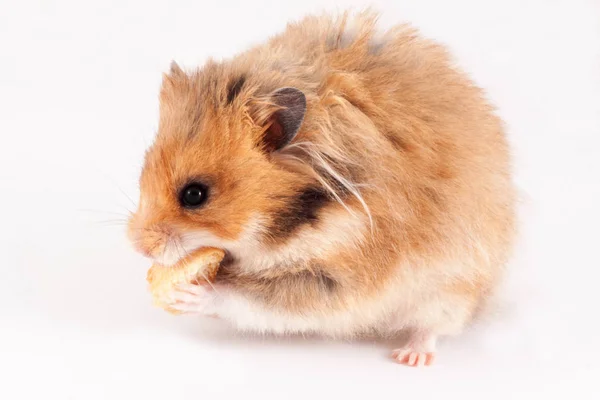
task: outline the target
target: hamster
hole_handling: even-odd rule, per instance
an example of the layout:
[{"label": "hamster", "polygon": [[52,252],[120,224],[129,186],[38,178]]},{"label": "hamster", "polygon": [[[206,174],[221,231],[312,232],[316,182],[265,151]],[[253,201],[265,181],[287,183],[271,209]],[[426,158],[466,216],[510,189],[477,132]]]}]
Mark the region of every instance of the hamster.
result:
[{"label": "hamster", "polygon": [[162,78],[158,134],[147,152],[141,174],[139,207],[129,221],[128,233],[137,250],[167,267],[201,247],[219,247],[227,254],[212,286],[188,286],[173,293],[171,306],[181,312],[221,317],[241,330],[276,334],[313,333],[335,338],[349,338],[365,335],[391,336],[408,331],[409,341],[392,352],[393,359],[410,366],[431,364],[439,336],[460,334],[501,280],[515,234],[515,192],[511,177],[510,153],[502,123],[482,91],[464,73],[455,68],[445,48],[421,36],[412,28],[403,24],[381,34],[376,29],[377,15],[366,13],[350,16],[310,16],[288,25],[283,33],[228,60],[210,61],[197,70],[184,72],[175,62]]}]

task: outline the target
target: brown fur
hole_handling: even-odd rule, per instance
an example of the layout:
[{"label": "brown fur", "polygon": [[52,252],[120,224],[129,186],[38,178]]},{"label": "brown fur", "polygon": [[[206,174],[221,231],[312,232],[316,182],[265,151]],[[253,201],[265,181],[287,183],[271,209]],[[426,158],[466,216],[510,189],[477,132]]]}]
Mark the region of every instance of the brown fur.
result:
[{"label": "brown fur", "polygon": [[[326,250],[325,254],[301,254],[301,263],[290,259],[250,269],[242,257],[223,270],[216,281],[271,310],[292,314],[350,312],[364,303],[376,304],[360,311],[391,319],[405,315],[394,327],[415,326],[448,333],[461,326],[498,280],[509,253],[514,229],[514,193],[510,178],[509,153],[501,123],[479,89],[463,73],[453,67],[445,48],[420,37],[408,26],[399,26],[378,39],[374,31],[375,18],[368,14],[355,18],[308,17],[266,43],[224,62],[209,61],[202,69],[186,74],[176,67],[165,77],[160,97],[161,111],[158,137],[147,155],[141,180],[142,206],[131,222],[132,236],[143,252],[154,256],[164,249],[164,242],[192,230],[205,229],[224,240],[237,241],[254,214],[272,220],[306,186],[330,187],[331,198],[319,208],[316,221],[301,227],[293,235],[321,235],[320,228],[335,216],[350,215],[336,197],[362,221],[365,237],[359,242]],[[260,145],[275,109],[268,95],[286,85],[300,89],[307,97],[308,109],[302,128],[291,145],[278,152],[270,152]],[[212,187],[206,207],[191,212],[180,208],[176,193],[185,183],[198,178]],[[266,252],[285,248],[290,238],[266,228],[259,239]],[[383,301],[383,293],[392,292],[395,300]],[[350,331],[372,328],[366,322]],[[458,309],[456,313],[445,317],[445,309]],[[336,172],[327,171],[322,161]]]}]

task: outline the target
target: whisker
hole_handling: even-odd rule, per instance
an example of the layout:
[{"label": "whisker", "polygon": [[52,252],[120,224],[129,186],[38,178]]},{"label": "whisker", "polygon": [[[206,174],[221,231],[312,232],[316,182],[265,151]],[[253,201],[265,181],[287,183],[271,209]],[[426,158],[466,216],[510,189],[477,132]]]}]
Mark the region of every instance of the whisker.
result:
[{"label": "whisker", "polygon": [[126,226],[126,224],[124,223],[120,223],[100,222],[96,222],[92,224],[99,227],[107,227],[124,229]]},{"label": "whisker", "polygon": [[115,220],[106,220],[94,221],[91,223],[98,224],[118,224],[124,226],[128,225],[126,220],[113,219]]},{"label": "whisker", "polygon": [[[121,194],[130,202],[134,209],[136,209],[137,205],[135,201],[126,193],[116,181],[116,180],[110,177],[110,175],[105,172],[101,170],[99,170],[100,174],[104,176],[104,178],[108,180],[113,185],[114,185]],[[130,213],[132,213],[133,212],[126,207],[123,207]]]},{"label": "whisker", "polygon": [[124,213],[112,211],[99,210],[93,209],[79,209],[76,211],[81,212],[85,212],[101,214],[106,214],[117,215],[122,216],[128,218],[130,217],[131,213]]},{"label": "whisker", "polygon": [[134,208],[137,208],[137,205],[135,201],[128,195],[119,187],[118,186],[118,190],[130,201]]}]

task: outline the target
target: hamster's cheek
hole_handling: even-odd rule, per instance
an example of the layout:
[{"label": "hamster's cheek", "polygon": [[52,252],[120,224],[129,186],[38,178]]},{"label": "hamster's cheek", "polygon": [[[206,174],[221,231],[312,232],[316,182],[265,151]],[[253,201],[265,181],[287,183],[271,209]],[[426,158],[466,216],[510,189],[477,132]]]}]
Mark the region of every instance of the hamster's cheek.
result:
[{"label": "hamster's cheek", "polygon": [[221,238],[211,232],[207,230],[201,229],[190,231],[182,235],[181,246],[185,253],[189,253],[199,248],[204,247],[213,247],[222,248],[226,249],[226,247],[230,242]]},{"label": "hamster's cheek", "polygon": [[237,237],[230,239],[221,237],[210,230],[206,229],[189,229],[182,233],[180,243],[173,243],[174,246],[179,246],[179,252],[183,254],[189,253],[201,247],[213,247],[220,248],[232,254],[234,257],[239,258],[252,253],[256,249],[260,247],[260,240],[261,234],[264,230],[264,225],[263,220],[260,215],[255,215],[245,224]]}]

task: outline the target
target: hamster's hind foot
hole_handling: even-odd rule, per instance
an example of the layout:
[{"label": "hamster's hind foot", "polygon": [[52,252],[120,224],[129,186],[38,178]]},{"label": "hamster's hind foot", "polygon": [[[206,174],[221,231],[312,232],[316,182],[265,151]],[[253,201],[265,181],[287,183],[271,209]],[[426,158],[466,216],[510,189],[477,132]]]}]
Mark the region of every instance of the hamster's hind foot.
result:
[{"label": "hamster's hind foot", "polygon": [[418,332],[414,332],[407,343],[402,347],[392,351],[392,356],[398,363],[413,367],[428,366],[432,364],[435,358],[436,336],[430,333]]}]

